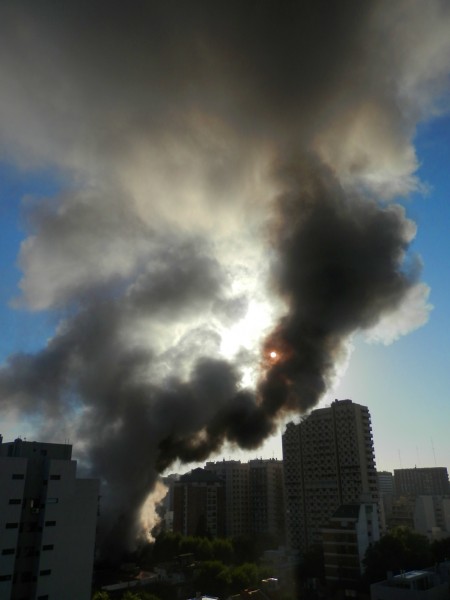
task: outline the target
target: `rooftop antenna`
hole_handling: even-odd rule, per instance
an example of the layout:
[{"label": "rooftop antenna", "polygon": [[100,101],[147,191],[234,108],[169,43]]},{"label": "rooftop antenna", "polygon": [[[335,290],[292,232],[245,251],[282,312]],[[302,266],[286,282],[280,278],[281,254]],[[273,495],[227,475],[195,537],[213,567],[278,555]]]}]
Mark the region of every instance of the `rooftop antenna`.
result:
[{"label": "rooftop antenna", "polygon": [[431,444],[434,460],[435,468],[437,465],[437,463],[436,458],[434,445],[433,440],[434,439],[430,438]]}]

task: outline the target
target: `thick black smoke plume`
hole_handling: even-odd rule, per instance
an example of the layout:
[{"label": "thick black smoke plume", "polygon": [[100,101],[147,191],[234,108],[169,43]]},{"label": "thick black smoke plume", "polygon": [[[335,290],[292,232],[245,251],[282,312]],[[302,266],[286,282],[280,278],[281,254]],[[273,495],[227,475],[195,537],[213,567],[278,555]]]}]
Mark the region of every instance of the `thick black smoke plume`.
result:
[{"label": "thick black smoke plume", "polygon": [[[57,331],[40,353],[11,355],[0,371],[1,412],[32,423],[40,439],[72,438],[86,469],[103,481],[103,539],[106,552],[131,547],[141,531],[140,512],[160,473],[177,459],[187,462],[204,459],[227,443],[251,450],[262,443],[288,413],[305,413],[322,397],[345,353],[347,340],[356,331],[370,329],[414,298],[419,304],[413,328],[426,321],[426,286],[418,283],[419,265],[407,254],[415,229],[400,206],[388,202],[420,186],[414,175],[418,163],[411,142],[417,122],[433,111],[445,85],[449,63],[449,6],[444,2],[298,1],[221,1],[49,2],[3,2],[0,8],[0,150],[2,158],[23,169],[46,169],[61,185],[56,197],[28,199],[24,209],[29,235],[20,248],[19,262],[23,275],[17,307],[51,311],[60,318]],[[273,304],[273,332],[261,331],[260,344],[234,351],[234,358],[223,358],[224,333],[249,318],[254,302]],[[243,386],[243,367],[260,368],[253,386]]]},{"label": "thick black smoke plume", "polygon": [[277,200],[278,218],[273,240],[278,257],[274,267],[273,279],[278,291],[286,301],[289,310],[263,344],[265,356],[275,351],[276,356],[263,375],[254,395],[242,391],[231,397],[224,408],[219,408],[199,434],[171,436],[159,445],[164,466],[178,458],[186,461],[201,460],[220,447],[225,440],[230,440],[245,448],[256,448],[274,429],[280,416],[288,412],[303,414],[318,402],[345,351],[345,343],[353,332],[374,326],[383,314],[395,311],[417,280],[419,265],[414,261],[410,266],[404,263],[411,236],[411,223],[405,219],[404,212],[399,206],[380,207],[376,202],[345,193],[329,170],[304,156],[293,169],[285,168],[280,176],[286,188]]}]

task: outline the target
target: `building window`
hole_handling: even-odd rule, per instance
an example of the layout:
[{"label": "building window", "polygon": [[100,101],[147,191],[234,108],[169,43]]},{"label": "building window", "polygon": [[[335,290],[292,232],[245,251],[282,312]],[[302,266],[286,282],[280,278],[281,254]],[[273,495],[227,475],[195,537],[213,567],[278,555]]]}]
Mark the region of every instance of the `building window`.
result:
[{"label": "building window", "polygon": [[12,577],[10,574],[8,575],[0,575],[0,582],[9,581],[11,581]]},{"label": "building window", "polygon": [[15,480],[23,480],[24,478],[24,474],[12,474],[12,479]]},{"label": "building window", "polygon": [[43,545],[42,550],[45,551],[49,551],[54,549],[54,544],[45,544],[47,545]]},{"label": "building window", "polygon": [[11,523],[6,523],[5,526],[6,529],[17,529],[19,525],[16,521],[16,523],[9,522]]},{"label": "building window", "polygon": [[61,479],[61,475],[57,474],[52,474],[54,475],[50,475],[50,480],[59,480]]},{"label": "building window", "polygon": [[56,521],[52,520],[50,521],[45,521],[45,526],[54,526],[56,525]]},{"label": "building window", "polygon": [[6,548],[2,550],[1,554],[4,555],[14,555],[15,553],[15,549],[13,548]]},{"label": "building window", "polygon": [[13,498],[11,499],[9,499],[9,505],[20,505],[22,501],[21,499]]},{"label": "building window", "polygon": [[51,498],[47,498],[46,503],[49,504],[54,504],[59,502],[59,499],[54,497],[49,497]]},{"label": "building window", "polygon": [[49,595],[47,594],[43,595],[41,595],[37,597],[37,600],[49,600]]},{"label": "building window", "polygon": [[51,569],[45,569],[40,571],[40,576],[47,576],[51,574]]}]

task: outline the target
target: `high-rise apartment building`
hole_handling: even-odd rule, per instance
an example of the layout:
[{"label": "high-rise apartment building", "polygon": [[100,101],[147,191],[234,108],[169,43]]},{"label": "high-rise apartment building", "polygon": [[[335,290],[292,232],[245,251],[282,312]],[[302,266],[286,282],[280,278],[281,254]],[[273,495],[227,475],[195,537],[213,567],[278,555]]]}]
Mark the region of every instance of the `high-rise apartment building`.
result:
[{"label": "high-rise apartment building", "polygon": [[420,468],[398,469],[394,470],[395,495],[400,496],[437,495],[446,495],[450,493],[449,486],[449,480],[447,468],[443,467],[432,467],[430,468]]},{"label": "high-rise apartment building", "polygon": [[257,459],[249,461],[249,482],[250,534],[268,534],[277,538],[278,543],[284,542],[285,520],[283,462],[276,459]]},{"label": "high-rise apartment building", "polygon": [[216,462],[206,462],[205,469],[212,472],[223,480],[225,485],[226,505],[226,536],[231,537],[235,537],[250,533],[250,511],[249,488],[249,464],[236,460],[223,460]]},{"label": "high-rise apartment building", "polygon": [[282,461],[275,459],[255,459],[245,463],[233,460],[206,463],[205,469],[214,473],[224,481],[226,492],[226,536],[233,537],[241,535],[266,534],[276,536],[279,542],[284,541],[284,518],[285,510],[284,506],[283,465]]},{"label": "high-rise apartment building", "polygon": [[383,532],[387,530],[388,522],[392,515],[394,496],[394,478],[392,473],[387,471],[377,471],[377,476],[379,499],[379,504],[380,526]]},{"label": "high-rise apartment building", "polygon": [[298,424],[289,423],[282,438],[283,446],[285,493],[287,513],[286,523],[288,536],[288,542],[291,548],[304,550],[313,544],[322,543],[322,531],[339,506],[359,502],[377,503],[378,497],[375,463],[370,414],[368,408],[354,403],[350,400],[336,401],[329,407],[315,410]]},{"label": "high-rise apartment building", "polygon": [[173,530],[184,535],[191,535],[221,537],[225,536],[225,486],[224,481],[213,473],[204,469],[198,468],[187,474],[181,476],[178,481],[174,481],[173,492]]},{"label": "high-rise apartment building", "polygon": [[450,533],[450,498],[448,497],[433,495],[421,495],[414,498],[413,518],[414,520],[414,530],[419,533],[428,537],[432,541],[437,539],[448,538]]},{"label": "high-rise apartment building", "polygon": [[28,442],[17,439],[13,442],[3,443],[0,435],[0,599],[6,600],[88,600],[91,596],[91,590],[99,491],[99,481],[91,479],[76,479],[76,461],[71,460],[72,446],[65,444]]},{"label": "high-rise apartment building", "polygon": [[388,471],[377,471],[377,478],[379,494],[380,496],[389,495],[394,495],[394,478],[392,473]]}]

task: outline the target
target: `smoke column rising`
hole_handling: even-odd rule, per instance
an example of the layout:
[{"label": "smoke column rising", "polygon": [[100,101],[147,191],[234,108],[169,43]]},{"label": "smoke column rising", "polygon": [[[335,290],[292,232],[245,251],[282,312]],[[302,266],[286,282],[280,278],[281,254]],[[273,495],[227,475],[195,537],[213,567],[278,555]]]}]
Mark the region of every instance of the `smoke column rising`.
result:
[{"label": "smoke column rising", "polygon": [[[29,235],[18,253],[23,276],[17,305],[32,310],[50,310],[61,319],[53,337],[37,355],[12,354],[0,372],[1,411],[35,421],[37,437],[71,437],[91,474],[103,478],[103,538],[109,551],[132,547],[141,530],[139,514],[160,473],[175,460],[203,460],[227,442],[246,449],[257,448],[287,414],[303,414],[320,400],[345,354],[346,342],[355,331],[375,329],[408,303],[414,302],[416,319],[402,325],[401,334],[426,322],[428,288],[419,281],[421,263],[407,252],[416,228],[394,199],[421,187],[415,176],[417,161],[412,141],[417,123],[435,112],[446,89],[449,59],[449,6],[443,2],[269,2],[97,2],[3,2],[0,11],[0,86],[0,150],[4,159],[23,169],[51,169],[65,184],[55,198],[37,198],[25,207]],[[225,359],[220,348],[224,330],[246,319],[254,300],[273,304],[274,326],[257,348],[242,348],[233,359]],[[253,390],[242,386],[242,366],[259,364],[263,364]],[[271,350],[278,352],[275,360],[266,360]]]}]

